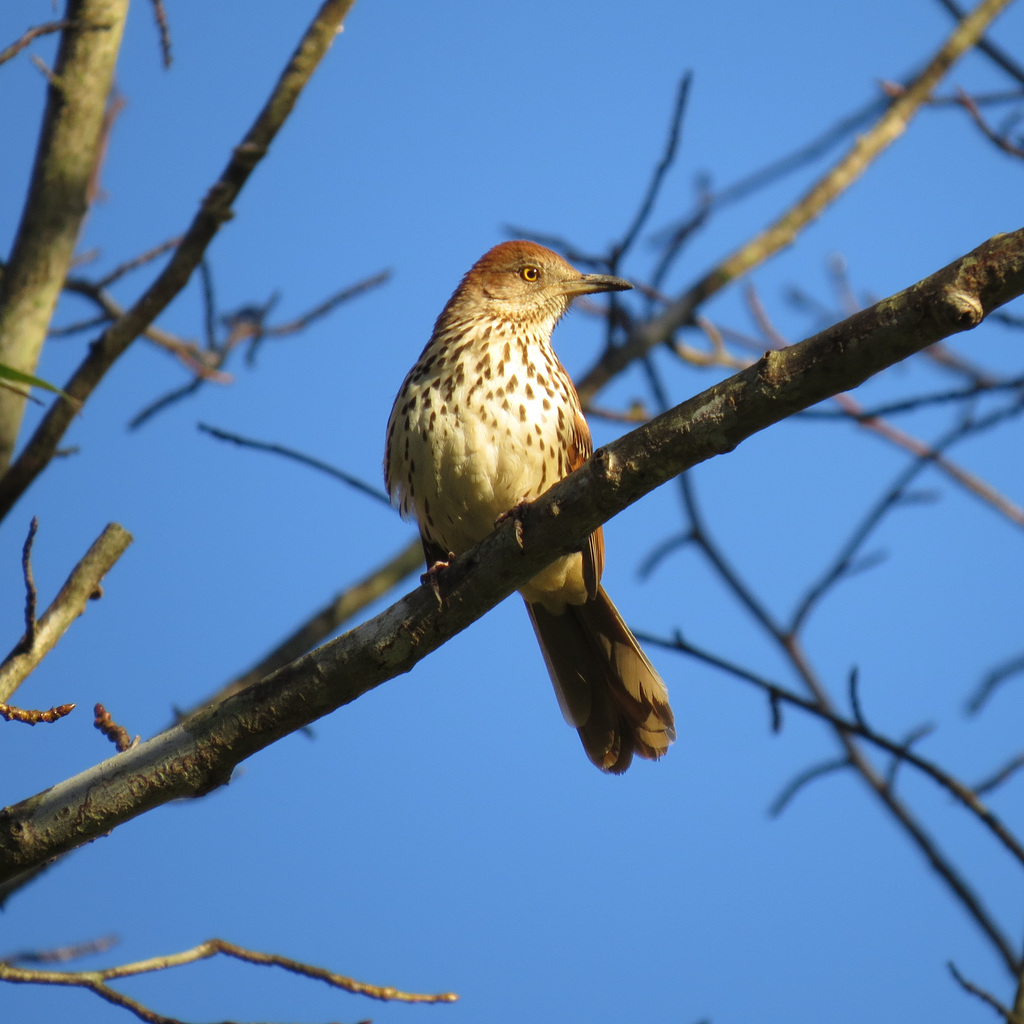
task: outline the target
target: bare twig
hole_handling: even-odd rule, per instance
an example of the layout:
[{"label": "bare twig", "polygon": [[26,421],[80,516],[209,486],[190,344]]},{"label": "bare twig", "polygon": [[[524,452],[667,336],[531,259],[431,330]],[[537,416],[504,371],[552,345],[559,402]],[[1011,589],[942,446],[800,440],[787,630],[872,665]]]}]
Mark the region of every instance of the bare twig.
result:
[{"label": "bare twig", "polygon": [[53,723],[69,714],[77,705],[71,703],[53,707],[47,710],[24,709],[5,703],[0,703],[0,716],[7,721],[14,721],[31,725],[42,723]]},{"label": "bare twig", "polygon": [[177,247],[182,242],[182,236],[175,236],[120,264],[93,283],[93,287],[99,290],[105,289],[125,275],[149,263]]},{"label": "bare twig", "polygon": [[111,523],[107,526],[72,572],[58,594],[37,624],[36,635],[31,649],[25,648],[26,638],[22,638],[0,666],[0,700],[6,701],[38,663],[53,647],[75,619],[82,614],[88,602],[96,592],[100,582],[131,542],[132,536],[119,525]]},{"label": "bare twig", "polygon": [[29,45],[33,41],[41,36],[61,31],[71,26],[72,22],[69,19],[41,24],[30,28],[16,41],[0,51],[0,65],[10,60]]},{"label": "bare twig", "polygon": [[89,180],[87,199],[90,205],[96,201],[104,199],[106,195],[101,185],[101,176],[115,122],[127,105],[127,101],[114,85],[112,88],[105,107],[98,141],[97,154]]},{"label": "bare twig", "polygon": [[51,326],[48,332],[48,337],[53,338],[66,337],[102,326],[109,322],[112,318],[104,313],[91,318],[56,327]]},{"label": "bare twig", "polygon": [[49,949],[40,950],[34,949],[22,950],[0,957],[0,963],[10,964],[27,963],[63,963],[108,950],[117,944],[119,939],[116,934],[111,933],[88,941]]},{"label": "bare twig", "polygon": [[155,20],[159,34],[162,62],[165,69],[170,69],[172,62],[172,52],[169,26],[165,8],[162,0],[151,0]]},{"label": "bare twig", "polygon": [[38,527],[38,518],[33,516],[24,545],[22,555],[22,568],[26,591],[25,612],[25,632],[22,643],[23,651],[31,651],[35,644],[37,628],[36,612],[38,595],[33,576],[31,562],[31,553],[34,540]]},{"label": "bare twig", "polygon": [[133,742],[127,730],[122,726],[114,722],[102,703],[96,703],[94,710],[94,727],[114,743],[118,752],[124,752],[132,746]]},{"label": "bare twig", "polygon": [[407,992],[388,986],[376,986],[318,967],[285,957],[247,949],[221,939],[214,938],[186,951],[93,971],[58,971],[21,968],[6,962],[0,963],[0,980],[13,983],[53,985],[85,988],[110,1003],[130,1011],[148,1024],[183,1024],[176,1019],[164,1016],[110,987],[107,982],[168,969],[202,961],[220,954],[259,966],[276,966],[303,977],[324,982],[333,988],[381,1001],[412,1003],[449,1003],[457,1001],[458,997],[455,993],[425,994]]},{"label": "bare twig", "polygon": [[914,752],[910,747],[927,732],[919,729],[901,741],[892,740],[856,719],[846,718],[834,711],[828,703],[805,697],[697,646],[677,633],[671,640],[647,633],[637,632],[637,637],[647,643],[691,656],[759,689],[772,699],[790,705],[829,723],[840,734],[859,737],[916,768],[946,791],[981,821],[1020,864],[1024,866],[1024,846],[992,811],[978,798],[978,794],[937,765]]},{"label": "bare twig", "polygon": [[961,89],[956,92],[961,104],[971,117],[975,124],[986,138],[1007,154],[1017,158],[1024,158],[1024,148],[1013,144],[1006,136],[998,133],[991,127],[982,115],[977,105],[967,93]]},{"label": "bare twig", "polygon": [[206,260],[200,264],[203,293],[207,342],[202,366],[196,369],[196,379],[171,390],[149,403],[128,422],[129,430],[138,429],[159,412],[196,393],[208,379],[221,383],[230,381],[230,376],[221,370],[234,348],[244,341],[250,342],[246,357],[246,363],[254,364],[258,347],[265,339],[283,337],[300,331],[341,304],[386,281],[391,271],[384,271],[339,291],[301,316],[283,324],[267,325],[265,320],[279,299],[277,292],[263,305],[249,305],[219,318],[228,329],[228,337],[220,344],[216,338],[216,316],[212,276]]},{"label": "bare twig", "polygon": [[208,704],[217,702],[251,685],[311,650],[372,602],[378,599],[423,567],[423,550],[418,538],[380,567],[338,595],[317,611],[255,665],[229,682],[216,693],[187,711],[178,713],[180,718]]},{"label": "bare twig", "polygon": [[[986,481],[947,458],[939,451],[879,418],[866,418],[859,403],[848,395],[842,394],[833,397],[833,401],[865,428],[909,451],[921,459],[930,462],[956,483],[1018,527],[1024,527],[1024,509],[1002,494]],[[1013,406],[1001,411],[990,422],[990,426],[1005,418],[1024,411],[1024,393],[1020,401]],[[974,433],[979,429],[968,421],[961,429],[966,433]],[[948,443],[955,443],[955,438]]]},{"label": "bare twig", "polygon": [[1011,1010],[1000,1002],[989,992],[966,979],[959,971],[953,961],[948,961],[947,967],[956,982],[968,993],[976,997],[991,1007],[1002,1017],[1005,1024],[1016,1024],[1015,1017]]},{"label": "bare twig", "polygon": [[917,411],[931,406],[962,403],[986,394],[998,394],[1017,391],[1024,393],[1024,377],[1016,377],[1005,380],[978,382],[967,387],[920,395],[869,408],[856,407],[848,405],[844,408],[833,410],[810,409],[801,413],[801,418],[827,420],[848,420],[852,418],[861,421],[889,418],[895,415]]},{"label": "bare twig", "polygon": [[231,442],[240,446],[280,455],[328,474],[366,495],[390,507],[391,503],[389,497],[382,491],[336,467],[291,448],[276,443],[259,441],[199,422],[198,429],[217,439]]},{"label": "bare twig", "polygon": [[391,276],[391,269],[386,269],[351,285],[347,286],[332,295],[305,313],[290,321],[265,327],[261,334],[266,337],[280,337],[298,332],[306,328],[310,324],[326,315],[339,305],[387,282]]},{"label": "bare twig", "polygon": [[837,582],[849,573],[854,558],[888,512],[902,501],[914,479],[938,459],[945,450],[955,443],[974,433],[986,430],[1008,416],[1017,414],[1018,409],[1011,407],[996,411],[976,421],[960,423],[940,438],[934,445],[919,452],[907,468],[900,472],[890,486],[868,511],[830,565],[808,589],[794,611],[788,632],[794,634],[799,631],[812,611]]},{"label": "bare twig", "polygon": [[778,817],[801,790],[812,781],[851,767],[850,760],[846,756],[826,761],[811,767],[797,774],[781,791],[769,807],[769,814],[773,817]]},{"label": "bare twig", "polygon": [[[220,371],[218,367],[219,359],[212,357],[195,343],[180,338],[150,323],[142,332],[142,336],[174,355],[190,372],[203,379],[223,384],[231,383],[232,377]],[[103,310],[106,315],[100,322],[115,322],[126,313],[123,307],[105,290],[84,279],[75,277],[66,279],[65,290],[84,296]]]},{"label": "bare twig", "polygon": [[1018,754],[986,779],[976,784],[973,788],[975,793],[981,796],[993,791],[1005,782],[1024,766],[1024,754]]},{"label": "bare twig", "polygon": [[147,405],[137,413],[128,422],[127,426],[129,430],[135,430],[139,428],[160,412],[183,399],[195,394],[200,388],[203,382],[202,378],[197,377],[191,381],[164,394]]},{"label": "bare twig", "polygon": [[[1024,86],[1024,69],[1011,57],[986,38],[981,38],[977,44],[977,48],[1008,74]],[[964,19],[966,12],[953,0],[939,0],[940,4],[955,18],[960,22]]]},{"label": "bare twig", "polygon": [[609,263],[610,272],[615,273],[622,260],[634,243],[647,222],[668,172],[676,157],[693,73],[688,71],[680,81],[669,124],[669,131],[663,153],[653,173],[646,192],[632,222],[620,241],[613,247]]},{"label": "bare twig", "polygon": [[988,673],[978,688],[967,703],[967,710],[968,714],[974,714],[981,710],[996,689],[1009,678],[1024,672],[1024,654],[1020,654],[1002,663]]},{"label": "bare twig", "polygon": [[899,742],[899,752],[893,754],[885,779],[887,785],[891,788],[895,786],[900,768],[907,760],[906,754],[911,750],[912,746],[935,731],[935,726],[931,723],[924,723],[905,734]]},{"label": "bare twig", "polygon": [[214,284],[212,268],[208,259],[204,257],[199,265],[200,280],[202,291],[204,318],[204,331],[207,350],[215,351],[218,349],[217,333],[216,327],[217,321],[216,292]]}]

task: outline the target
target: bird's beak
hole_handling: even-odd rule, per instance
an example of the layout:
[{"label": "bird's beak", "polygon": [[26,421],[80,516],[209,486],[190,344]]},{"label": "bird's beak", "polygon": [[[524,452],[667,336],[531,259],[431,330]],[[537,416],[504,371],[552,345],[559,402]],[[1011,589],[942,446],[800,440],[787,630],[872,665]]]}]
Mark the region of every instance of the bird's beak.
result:
[{"label": "bird's beak", "polygon": [[565,294],[572,296],[583,294],[611,291],[621,291],[633,289],[633,284],[623,279],[608,275],[594,274],[585,274],[576,279],[565,281],[563,287]]}]

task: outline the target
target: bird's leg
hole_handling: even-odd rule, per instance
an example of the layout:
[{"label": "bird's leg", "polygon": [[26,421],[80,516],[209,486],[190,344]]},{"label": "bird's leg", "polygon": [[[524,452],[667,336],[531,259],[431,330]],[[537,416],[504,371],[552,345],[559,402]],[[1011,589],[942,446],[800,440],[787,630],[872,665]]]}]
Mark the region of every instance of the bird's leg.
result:
[{"label": "bird's leg", "polygon": [[449,552],[448,560],[436,560],[429,567],[426,572],[421,575],[420,580],[421,584],[429,584],[437,600],[439,605],[443,604],[443,600],[440,587],[440,579],[441,575],[450,565],[455,558],[454,553]]},{"label": "bird's leg", "polygon": [[523,529],[527,511],[529,507],[529,502],[524,500],[518,503],[508,510],[498,516],[495,522],[495,529],[499,528],[506,520],[513,519],[515,536],[517,544],[521,550],[524,548],[523,535]]}]

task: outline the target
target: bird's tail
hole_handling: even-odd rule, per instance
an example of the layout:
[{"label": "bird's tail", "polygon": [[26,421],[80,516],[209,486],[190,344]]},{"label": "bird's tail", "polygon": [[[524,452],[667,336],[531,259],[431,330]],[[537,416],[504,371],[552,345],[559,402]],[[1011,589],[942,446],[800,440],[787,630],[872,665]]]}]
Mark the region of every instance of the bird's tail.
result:
[{"label": "bird's tail", "polygon": [[665,685],[602,587],[594,598],[581,605],[567,605],[563,614],[555,614],[539,604],[526,604],[565,719],[577,728],[589,760],[604,771],[619,774],[628,768],[634,755],[654,760],[661,757],[675,738],[674,719]]}]

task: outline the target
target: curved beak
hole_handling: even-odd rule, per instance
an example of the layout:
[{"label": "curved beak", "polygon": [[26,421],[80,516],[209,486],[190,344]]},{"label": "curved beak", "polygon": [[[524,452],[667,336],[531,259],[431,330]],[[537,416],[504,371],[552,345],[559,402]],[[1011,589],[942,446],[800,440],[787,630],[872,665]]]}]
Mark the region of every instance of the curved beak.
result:
[{"label": "curved beak", "polygon": [[582,274],[578,278],[565,281],[563,287],[564,293],[573,296],[582,294],[612,291],[621,291],[633,289],[633,284],[623,279],[608,275],[594,274]]}]

